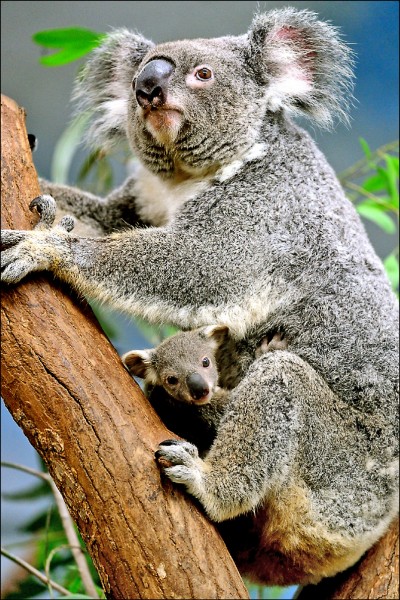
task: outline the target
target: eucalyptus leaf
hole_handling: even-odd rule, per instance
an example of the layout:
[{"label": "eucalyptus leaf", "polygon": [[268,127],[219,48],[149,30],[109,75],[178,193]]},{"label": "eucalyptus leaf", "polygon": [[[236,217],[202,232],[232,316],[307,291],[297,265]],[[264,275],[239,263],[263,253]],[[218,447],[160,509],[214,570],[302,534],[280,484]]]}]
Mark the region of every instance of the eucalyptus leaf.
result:
[{"label": "eucalyptus leaf", "polygon": [[394,290],[397,290],[399,285],[399,263],[397,258],[393,252],[383,262],[386,272]]},{"label": "eucalyptus leaf", "polygon": [[385,213],[382,209],[372,205],[368,200],[357,205],[357,210],[359,214],[378,225],[382,229],[389,234],[394,234],[396,231],[396,226],[392,219]]},{"label": "eucalyptus leaf", "polygon": [[40,63],[46,66],[59,66],[67,64],[80,58],[92,51],[99,44],[106,34],[79,27],[45,30],[37,33],[32,36],[32,40],[37,44],[45,48],[59,49],[59,51],[49,56],[43,56],[39,59]]},{"label": "eucalyptus leaf", "polygon": [[396,158],[389,155],[385,155],[386,167],[385,173],[387,178],[388,186],[388,190],[393,204],[398,207],[399,205],[399,194],[398,190],[399,172],[399,161],[391,160]]},{"label": "eucalyptus leaf", "polygon": [[370,159],[372,155],[372,153],[369,146],[367,142],[364,138],[360,137],[359,140],[359,142],[365,155],[367,159]]},{"label": "eucalyptus leaf", "polygon": [[64,131],[57,142],[54,150],[51,168],[51,180],[57,183],[64,184],[68,184],[68,176],[74,155],[82,141],[87,124],[91,115],[87,112],[77,116]]},{"label": "eucalyptus leaf", "polygon": [[387,178],[385,174],[379,173],[365,180],[362,185],[363,189],[370,192],[374,192],[384,190],[386,190],[387,186]]}]

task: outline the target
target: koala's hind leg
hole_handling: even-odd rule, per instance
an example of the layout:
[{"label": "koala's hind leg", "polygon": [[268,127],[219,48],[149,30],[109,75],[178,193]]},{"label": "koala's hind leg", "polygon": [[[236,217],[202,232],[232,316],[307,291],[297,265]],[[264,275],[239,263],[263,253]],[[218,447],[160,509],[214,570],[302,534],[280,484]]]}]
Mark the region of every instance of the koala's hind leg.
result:
[{"label": "koala's hind leg", "polygon": [[198,498],[211,518],[216,521],[222,521],[252,510],[265,503],[270,496],[280,496],[280,490],[286,490],[307,486],[303,479],[313,478],[315,469],[316,484],[321,485],[321,473],[332,473],[330,449],[334,450],[329,439],[330,418],[336,420],[333,429],[340,439],[342,423],[335,409],[336,397],[321,377],[305,362],[297,356],[287,351],[264,353],[250,368],[247,375],[231,393],[230,403],[222,419],[213,445],[203,461],[199,458],[196,447],[186,442],[169,441],[160,445],[157,457],[173,464],[163,467],[167,475],[175,482],[184,484],[189,492]]}]

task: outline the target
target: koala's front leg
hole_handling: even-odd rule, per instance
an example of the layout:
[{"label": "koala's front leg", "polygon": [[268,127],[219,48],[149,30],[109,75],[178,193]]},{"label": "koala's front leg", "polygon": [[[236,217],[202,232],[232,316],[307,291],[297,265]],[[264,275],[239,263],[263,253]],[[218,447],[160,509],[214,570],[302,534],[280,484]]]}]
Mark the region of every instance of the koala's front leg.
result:
[{"label": "koala's front leg", "polygon": [[54,197],[57,203],[57,208],[74,215],[79,220],[98,229],[103,234],[125,228],[129,225],[142,224],[136,205],[135,178],[131,177],[126,180],[123,185],[113,191],[107,196],[103,198],[75,187],[53,183],[43,179],[39,180],[42,193]]},{"label": "koala's front leg", "polygon": [[[193,319],[198,307],[199,295],[182,269],[182,264],[189,262],[192,248],[201,255],[202,247],[195,247],[189,234],[179,236],[165,228],[132,229],[99,238],[86,238],[74,236],[69,233],[72,227],[71,218],[63,218],[58,226],[50,227],[54,218],[53,199],[45,194],[36,201],[36,208],[42,211],[42,220],[33,231],[5,230],[1,232],[2,249],[1,264],[1,280],[6,283],[16,283],[31,272],[48,270],[77,289],[79,293],[100,301],[107,301],[117,309],[155,321],[172,321],[182,328],[194,327]],[[201,286],[205,301],[209,302],[210,295]],[[196,265],[201,258],[194,255],[192,262]]]}]

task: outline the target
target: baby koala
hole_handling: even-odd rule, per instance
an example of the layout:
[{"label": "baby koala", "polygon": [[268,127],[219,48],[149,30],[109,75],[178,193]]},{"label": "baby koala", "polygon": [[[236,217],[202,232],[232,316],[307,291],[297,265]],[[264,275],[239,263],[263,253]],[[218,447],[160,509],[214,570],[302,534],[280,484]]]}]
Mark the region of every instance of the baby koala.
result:
[{"label": "baby koala", "polygon": [[[209,326],[188,331],[180,332],[164,340],[157,348],[145,350],[135,350],[127,352],[122,356],[122,360],[128,370],[131,374],[144,379],[147,386],[162,386],[171,397],[178,401],[199,406],[207,404],[212,401],[220,404],[227,400],[230,391],[219,386],[219,375],[216,354],[229,332],[226,326]],[[287,342],[278,332],[269,340],[265,337],[256,349],[255,359],[269,351],[287,349]]]}]

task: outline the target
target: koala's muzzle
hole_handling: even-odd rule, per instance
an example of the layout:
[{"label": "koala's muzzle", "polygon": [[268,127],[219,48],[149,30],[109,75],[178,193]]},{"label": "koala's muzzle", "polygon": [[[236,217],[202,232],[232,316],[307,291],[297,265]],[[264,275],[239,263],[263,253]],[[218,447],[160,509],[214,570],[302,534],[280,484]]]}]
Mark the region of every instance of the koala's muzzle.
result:
[{"label": "koala's muzzle", "polygon": [[138,77],[134,88],[137,101],[142,108],[157,107],[162,106],[166,100],[168,83],[174,69],[173,65],[165,59],[156,59],[149,62],[140,73]]},{"label": "koala's muzzle", "polygon": [[209,391],[210,391],[207,383],[201,375],[197,373],[192,373],[187,376],[186,381],[189,391],[191,395],[194,400],[199,400],[203,398],[208,395]]}]

